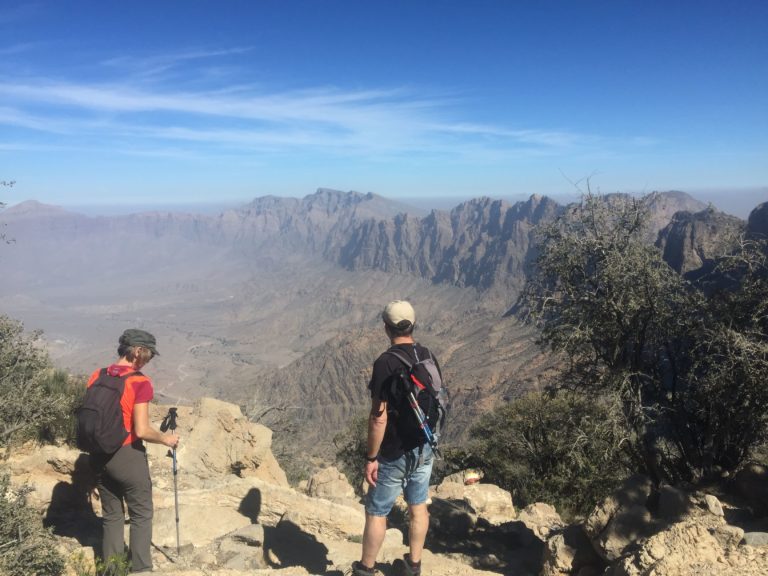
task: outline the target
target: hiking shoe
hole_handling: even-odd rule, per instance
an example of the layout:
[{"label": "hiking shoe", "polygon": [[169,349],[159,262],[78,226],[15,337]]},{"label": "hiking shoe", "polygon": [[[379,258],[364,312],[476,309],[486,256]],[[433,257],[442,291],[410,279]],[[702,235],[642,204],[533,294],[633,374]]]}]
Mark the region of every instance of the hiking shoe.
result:
[{"label": "hiking shoe", "polygon": [[417,566],[413,566],[410,561],[410,555],[406,553],[404,559],[398,559],[393,562],[393,572],[395,576],[420,576],[421,572],[421,562]]},{"label": "hiking shoe", "polygon": [[345,574],[345,576],[376,576],[377,572],[374,568],[368,569],[358,561],[354,561],[351,566]]}]

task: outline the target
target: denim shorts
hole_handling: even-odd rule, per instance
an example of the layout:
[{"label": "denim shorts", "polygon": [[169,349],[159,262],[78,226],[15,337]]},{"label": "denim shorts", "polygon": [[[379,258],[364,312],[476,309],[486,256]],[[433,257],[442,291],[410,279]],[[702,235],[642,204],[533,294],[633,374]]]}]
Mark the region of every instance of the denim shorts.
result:
[{"label": "denim shorts", "polygon": [[[407,504],[411,505],[424,504],[428,498],[429,483],[433,464],[433,453],[429,444],[425,444],[422,448],[416,448],[404,454],[399,459],[391,460],[379,459],[378,476],[376,487],[371,487],[368,493],[365,508],[367,513],[372,516],[387,516],[391,510],[396,499],[402,491]],[[420,450],[422,451],[423,463],[419,466]]]}]

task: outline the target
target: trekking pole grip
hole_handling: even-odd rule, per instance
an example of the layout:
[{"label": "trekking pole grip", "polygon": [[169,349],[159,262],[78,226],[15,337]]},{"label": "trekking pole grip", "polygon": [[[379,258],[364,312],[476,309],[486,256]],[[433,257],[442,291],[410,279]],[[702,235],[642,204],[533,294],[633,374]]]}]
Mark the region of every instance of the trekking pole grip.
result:
[{"label": "trekking pole grip", "polygon": [[164,418],[161,424],[160,429],[161,432],[166,432],[169,428],[173,433],[177,427],[176,421],[177,415],[177,407],[172,407],[168,409],[168,414]]}]

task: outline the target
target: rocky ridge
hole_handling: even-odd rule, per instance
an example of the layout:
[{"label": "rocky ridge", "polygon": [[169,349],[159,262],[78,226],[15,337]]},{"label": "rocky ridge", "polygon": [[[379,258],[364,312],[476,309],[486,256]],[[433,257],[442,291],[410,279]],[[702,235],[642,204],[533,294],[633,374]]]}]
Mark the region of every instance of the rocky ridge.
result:
[{"label": "rocky ridge", "polygon": [[[654,487],[646,477],[631,477],[623,487],[599,503],[585,520],[567,525],[552,507],[541,502],[516,511],[509,493],[493,485],[470,482],[463,473],[454,474],[430,489],[430,529],[424,559],[423,576],[476,576],[496,574],[523,576],[690,576],[698,575],[755,576],[768,573],[768,518],[759,515],[768,510],[768,470],[755,466],[745,469],[734,482],[750,500],[735,505],[733,499],[668,486]],[[155,503],[154,546],[155,573],[177,576],[238,576],[249,574],[300,576],[323,574],[341,576],[352,561],[359,558],[364,509],[343,475],[333,467],[324,468],[298,487],[290,487],[271,453],[272,431],[245,419],[236,405],[202,398],[193,408],[179,408],[179,431],[183,441],[178,451],[179,545],[177,549],[173,478],[167,451],[156,445],[148,445]],[[39,510],[69,562],[69,576],[90,568],[99,539],[99,506],[86,456],[65,446],[30,446],[14,453],[7,462],[14,486],[33,486],[28,502]],[[401,501],[395,506],[377,567],[384,576],[392,576],[392,563],[405,552],[406,508]],[[166,408],[152,405],[151,416],[157,422]]]},{"label": "rocky ridge", "polygon": [[[321,189],[302,199],[267,196],[216,216],[155,212],[109,217],[89,217],[30,201],[0,212],[0,220],[9,226],[9,234],[18,236],[32,247],[61,232],[56,241],[65,258],[72,243],[81,251],[88,245],[98,260],[119,257],[127,246],[151,248],[154,257],[178,258],[186,253],[230,251],[241,256],[261,258],[266,253],[277,259],[300,253],[322,257],[349,270],[375,269],[388,273],[414,275],[432,282],[486,290],[498,285],[512,290],[512,299],[522,285],[531,259],[535,227],[553,219],[564,208],[550,198],[533,195],[526,201],[511,205],[504,201],[481,197],[461,203],[449,212],[435,210],[425,216],[403,204],[372,194]],[[705,206],[682,192],[656,194],[651,205],[651,230],[654,235],[669,222],[673,214],[682,210],[697,211]],[[606,195],[606,201],[623,201],[627,195]],[[24,231],[15,225],[21,221],[35,229]]]}]

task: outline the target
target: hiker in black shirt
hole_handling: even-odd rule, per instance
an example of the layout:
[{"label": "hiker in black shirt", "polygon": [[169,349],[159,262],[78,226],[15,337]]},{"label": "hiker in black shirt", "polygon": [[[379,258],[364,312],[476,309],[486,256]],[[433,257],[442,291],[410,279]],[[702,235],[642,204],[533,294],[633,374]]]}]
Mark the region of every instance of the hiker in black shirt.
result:
[{"label": "hiker in black shirt", "polygon": [[396,379],[401,377],[405,363],[397,356],[404,356],[414,363],[431,356],[428,350],[414,341],[415,312],[407,301],[394,301],[386,306],[382,315],[385,330],[392,347],[374,362],[372,378],[369,384],[372,400],[372,407],[369,418],[365,478],[370,486],[366,503],[366,517],[361,561],[353,563],[349,573],[353,576],[374,576],[376,558],[385,537],[388,515],[396,499],[402,492],[409,508],[409,537],[410,553],[395,562],[396,573],[408,576],[419,576],[421,566],[421,558],[429,523],[427,504],[429,484],[433,460],[432,448],[419,428],[415,432],[401,425],[406,412],[412,410],[406,397],[397,393]]}]

